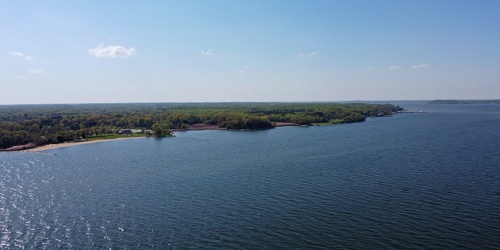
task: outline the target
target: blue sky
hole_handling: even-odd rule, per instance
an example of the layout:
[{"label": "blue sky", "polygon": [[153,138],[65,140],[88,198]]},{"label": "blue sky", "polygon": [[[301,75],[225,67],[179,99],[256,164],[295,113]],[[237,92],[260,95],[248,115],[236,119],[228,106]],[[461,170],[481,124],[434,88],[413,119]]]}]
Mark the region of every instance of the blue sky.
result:
[{"label": "blue sky", "polygon": [[385,1],[321,1],[271,0],[261,1],[209,0],[189,1],[0,1],[0,104],[45,103],[180,102],[277,101],[419,100],[440,99],[500,99],[500,1],[421,0]]}]

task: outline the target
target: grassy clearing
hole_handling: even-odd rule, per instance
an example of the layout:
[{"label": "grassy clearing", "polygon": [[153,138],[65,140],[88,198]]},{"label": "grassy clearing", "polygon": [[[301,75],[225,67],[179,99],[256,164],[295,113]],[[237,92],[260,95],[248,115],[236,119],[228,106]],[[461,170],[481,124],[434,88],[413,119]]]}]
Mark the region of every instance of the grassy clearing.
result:
[{"label": "grassy clearing", "polygon": [[88,136],[87,141],[100,140],[112,139],[123,138],[141,137],[145,137],[148,135],[144,134],[133,133],[128,135],[122,134],[114,134],[104,135],[89,137]]}]

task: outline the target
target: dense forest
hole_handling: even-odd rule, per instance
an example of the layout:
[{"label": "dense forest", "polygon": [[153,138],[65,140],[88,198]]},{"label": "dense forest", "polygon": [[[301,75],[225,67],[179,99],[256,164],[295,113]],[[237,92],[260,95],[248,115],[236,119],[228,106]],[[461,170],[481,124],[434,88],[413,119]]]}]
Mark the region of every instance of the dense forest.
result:
[{"label": "dense forest", "polygon": [[143,132],[158,136],[169,134],[172,129],[189,129],[190,125],[202,123],[228,129],[266,129],[275,127],[277,122],[286,122],[301,125],[309,125],[315,123],[349,123],[365,121],[366,117],[385,116],[403,110],[401,107],[388,104],[375,104],[353,103],[349,104],[329,103],[142,103],[138,104],[68,104],[46,105],[0,105],[0,149],[30,143],[38,145],[71,141],[105,135],[119,134],[124,129],[138,129]]}]

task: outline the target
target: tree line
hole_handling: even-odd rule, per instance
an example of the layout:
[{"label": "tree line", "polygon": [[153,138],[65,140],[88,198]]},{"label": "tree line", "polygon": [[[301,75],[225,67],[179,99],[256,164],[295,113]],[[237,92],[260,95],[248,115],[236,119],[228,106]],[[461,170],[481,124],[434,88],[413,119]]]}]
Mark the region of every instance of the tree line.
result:
[{"label": "tree line", "polygon": [[140,129],[149,131],[158,136],[169,134],[172,129],[188,129],[190,125],[201,123],[217,126],[228,129],[264,129],[273,128],[276,122],[288,122],[300,125],[308,125],[314,123],[348,123],[365,121],[366,117],[391,115],[395,112],[403,110],[401,107],[388,104],[375,104],[353,103],[349,104],[329,103],[182,103],[145,103],[143,104],[99,104],[33,105],[6,105],[0,106],[0,148],[4,148],[29,143],[40,145],[70,141],[80,138],[87,138],[96,136],[117,134],[123,129]]}]

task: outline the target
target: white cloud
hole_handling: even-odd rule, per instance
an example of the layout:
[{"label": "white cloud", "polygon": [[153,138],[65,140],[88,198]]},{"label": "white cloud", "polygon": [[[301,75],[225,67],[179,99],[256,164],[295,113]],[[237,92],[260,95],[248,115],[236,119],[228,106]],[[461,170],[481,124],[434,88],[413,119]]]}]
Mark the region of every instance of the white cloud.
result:
[{"label": "white cloud", "polygon": [[319,54],[319,51],[312,51],[314,52],[306,53],[300,53],[297,55],[301,58],[315,56]]},{"label": "white cloud", "polygon": [[369,71],[373,71],[375,69],[373,67],[369,67],[368,70]]},{"label": "white cloud", "polygon": [[9,52],[8,54],[12,56],[15,56],[25,58],[27,60],[34,60],[34,58],[30,56],[26,55],[22,54],[24,53],[18,52]]},{"label": "white cloud", "polygon": [[428,66],[428,64],[421,64],[417,65],[414,65],[408,68],[412,69],[416,69],[427,68]]},{"label": "white cloud", "polygon": [[29,70],[28,73],[31,74],[45,74],[46,72],[42,70],[36,69],[38,70]]},{"label": "white cloud", "polygon": [[389,70],[400,70],[401,68],[402,67],[398,66],[391,65],[389,68]]},{"label": "white cloud", "polygon": [[309,52],[308,56],[314,56],[318,54],[320,52],[318,51],[314,51],[310,53]]},{"label": "white cloud", "polygon": [[24,54],[23,54],[19,52],[9,52],[9,55],[15,56],[24,57]]},{"label": "white cloud", "polygon": [[233,74],[242,74],[245,72],[242,70],[238,70],[233,72],[235,73]]},{"label": "white cloud", "polygon": [[26,77],[22,75],[20,75],[15,78],[21,79],[25,79]]},{"label": "white cloud", "polygon": [[109,57],[114,58],[116,57],[127,58],[135,54],[135,50],[133,47],[127,48],[118,45],[112,46],[108,46],[104,47],[103,43],[97,47],[92,49],[88,49],[89,55],[90,54],[96,57]]},{"label": "white cloud", "polygon": [[199,52],[203,55],[209,56],[212,55],[213,51],[212,49],[207,49],[209,50]]}]

